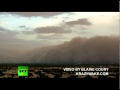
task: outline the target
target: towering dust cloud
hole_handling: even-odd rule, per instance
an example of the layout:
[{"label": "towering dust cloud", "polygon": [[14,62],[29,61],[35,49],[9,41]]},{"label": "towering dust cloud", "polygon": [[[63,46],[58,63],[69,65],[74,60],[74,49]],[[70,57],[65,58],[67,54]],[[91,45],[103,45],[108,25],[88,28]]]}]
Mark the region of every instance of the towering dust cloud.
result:
[{"label": "towering dust cloud", "polygon": [[7,63],[29,63],[34,64],[32,63],[51,64],[118,64],[119,60],[119,12],[18,12],[0,12],[0,64]]},{"label": "towering dust cloud", "polygon": [[30,63],[45,63],[50,64],[48,63],[63,64],[67,64],[65,63],[73,64],[77,63],[86,64],[118,64],[119,58],[119,40],[118,36],[94,36],[96,37],[86,38],[78,37],[74,38],[70,41],[69,42],[65,42],[62,44],[54,46],[49,46],[38,49],[33,50],[28,52],[23,56],[22,55],[21,62]]}]

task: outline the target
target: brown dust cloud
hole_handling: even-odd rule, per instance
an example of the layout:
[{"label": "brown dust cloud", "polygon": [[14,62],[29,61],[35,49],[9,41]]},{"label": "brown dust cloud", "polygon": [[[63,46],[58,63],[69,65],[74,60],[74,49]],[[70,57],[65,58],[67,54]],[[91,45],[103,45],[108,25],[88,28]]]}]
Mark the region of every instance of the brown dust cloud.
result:
[{"label": "brown dust cloud", "polygon": [[25,49],[24,47],[20,47],[19,49],[14,48],[4,49],[0,48],[0,63],[37,63],[54,64],[74,64],[78,63],[83,64],[118,64],[119,62],[119,37],[117,36],[96,36],[88,38],[80,37],[76,37],[71,40],[72,41],[65,41],[64,43],[57,45],[45,46],[40,48],[30,49],[25,51]]}]

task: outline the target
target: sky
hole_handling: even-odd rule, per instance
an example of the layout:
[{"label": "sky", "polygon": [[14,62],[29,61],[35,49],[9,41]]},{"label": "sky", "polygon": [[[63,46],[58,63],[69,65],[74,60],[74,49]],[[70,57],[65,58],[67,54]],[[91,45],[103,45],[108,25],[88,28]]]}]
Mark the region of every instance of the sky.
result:
[{"label": "sky", "polygon": [[58,44],[62,43],[65,41],[69,41],[73,38],[78,36],[83,37],[90,37],[98,35],[99,36],[118,35],[119,29],[119,22],[118,24],[119,18],[119,13],[117,12],[0,12],[0,46],[3,46],[12,45],[16,47],[16,44],[20,44],[22,45],[28,43],[32,45],[34,44],[32,43],[36,44],[35,46],[55,45]]},{"label": "sky", "polygon": [[45,46],[50,46],[62,44],[65,42],[71,41],[74,38],[78,37],[89,38],[97,36],[118,36],[119,34],[119,12],[0,12],[0,49],[10,49],[15,50],[13,49],[26,50],[38,48]]}]

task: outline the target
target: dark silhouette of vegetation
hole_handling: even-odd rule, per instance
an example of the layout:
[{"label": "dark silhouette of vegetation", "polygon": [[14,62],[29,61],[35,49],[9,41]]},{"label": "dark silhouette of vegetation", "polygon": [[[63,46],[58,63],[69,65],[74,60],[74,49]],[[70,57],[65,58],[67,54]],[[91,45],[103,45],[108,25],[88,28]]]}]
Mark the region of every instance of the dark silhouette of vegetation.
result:
[{"label": "dark silhouette of vegetation", "polygon": [[62,76],[59,74],[55,74],[54,78],[60,78]]},{"label": "dark silhouette of vegetation", "polygon": [[32,73],[29,72],[28,74],[29,78],[31,76],[33,76]]},{"label": "dark silhouette of vegetation", "polygon": [[88,75],[84,78],[93,78],[89,75]]},{"label": "dark silhouette of vegetation", "polygon": [[79,76],[74,75],[69,75],[71,76],[67,78],[75,78]]},{"label": "dark silhouette of vegetation", "polygon": [[41,72],[40,77],[41,78],[45,78],[45,74],[42,74]]},{"label": "dark silhouette of vegetation", "polygon": [[107,76],[100,75],[100,76],[97,77],[99,78],[107,78]]}]

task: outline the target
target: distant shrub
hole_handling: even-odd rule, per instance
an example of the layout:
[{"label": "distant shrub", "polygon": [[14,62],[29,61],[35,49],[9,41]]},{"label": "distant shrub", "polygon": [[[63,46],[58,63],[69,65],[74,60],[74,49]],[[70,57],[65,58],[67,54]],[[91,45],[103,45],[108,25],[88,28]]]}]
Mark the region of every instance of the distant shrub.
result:
[{"label": "distant shrub", "polygon": [[89,75],[88,75],[84,78],[93,78]]},{"label": "distant shrub", "polygon": [[54,78],[60,78],[62,76],[59,74],[55,74]]},{"label": "distant shrub", "polygon": [[107,78],[107,76],[100,75],[100,76],[97,77],[99,78]]}]

